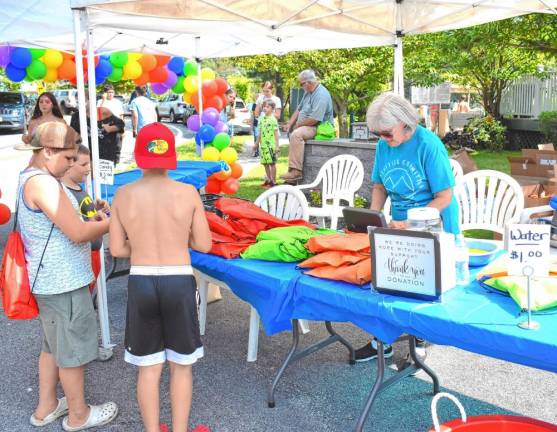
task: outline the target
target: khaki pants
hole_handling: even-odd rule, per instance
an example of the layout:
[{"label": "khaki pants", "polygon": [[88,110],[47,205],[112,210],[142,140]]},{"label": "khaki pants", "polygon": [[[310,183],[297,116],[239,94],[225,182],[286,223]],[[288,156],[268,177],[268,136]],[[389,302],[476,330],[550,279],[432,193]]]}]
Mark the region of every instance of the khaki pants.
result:
[{"label": "khaki pants", "polygon": [[316,134],[316,127],[312,126],[301,126],[292,132],[289,137],[289,169],[296,169],[302,172],[303,168],[304,153],[305,141],[314,138]]}]

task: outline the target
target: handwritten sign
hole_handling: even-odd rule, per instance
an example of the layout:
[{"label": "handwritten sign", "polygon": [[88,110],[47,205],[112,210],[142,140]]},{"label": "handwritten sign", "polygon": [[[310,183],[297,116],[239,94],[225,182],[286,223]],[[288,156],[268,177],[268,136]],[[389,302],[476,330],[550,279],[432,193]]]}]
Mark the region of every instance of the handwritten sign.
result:
[{"label": "handwritten sign", "polygon": [[506,247],[508,254],[507,270],[509,275],[520,276],[524,275],[523,270],[525,266],[530,266],[533,270],[533,276],[548,277],[550,258],[550,225],[536,224],[512,224],[507,226],[506,231]]},{"label": "handwritten sign", "polygon": [[104,184],[113,185],[114,181],[114,165],[113,161],[100,159],[99,162],[99,183]]},{"label": "handwritten sign", "polygon": [[441,294],[441,278],[439,241],[432,233],[378,228],[370,230],[370,240],[372,255],[372,284],[376,291],[425,299],[437,299]]}]

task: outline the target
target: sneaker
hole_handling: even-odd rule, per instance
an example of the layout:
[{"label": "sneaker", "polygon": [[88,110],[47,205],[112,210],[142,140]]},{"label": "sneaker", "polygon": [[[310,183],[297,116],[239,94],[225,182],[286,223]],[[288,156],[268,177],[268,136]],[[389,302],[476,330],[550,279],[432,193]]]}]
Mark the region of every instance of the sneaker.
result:
[{"label": "sneaker", "polygon": [[259,186],[264,187],[269,186],[270,183],[269,180],[266,180]]},{"label": "sneaker", "polygon": [[211,432],[210,428],[208,426],[204,425],[198,425],[191,431],[194,432]]},{"label": "sneaker", "polygon": [[168,426],[169,425],[167,425],[163,423],[161,424],[160,425],[160,432],[170,432],[170,430]]},{"label": "sneaker", "polygon": [[[371,342],[360,348],[355,351],[355,358],[356,362],[363,362],[371,360],[377,358],[378,354],[376,347],[376,343]],[[384,357],[389,358],[393,356],[393,350],[392,346],[388,344],[384,344]]]}]

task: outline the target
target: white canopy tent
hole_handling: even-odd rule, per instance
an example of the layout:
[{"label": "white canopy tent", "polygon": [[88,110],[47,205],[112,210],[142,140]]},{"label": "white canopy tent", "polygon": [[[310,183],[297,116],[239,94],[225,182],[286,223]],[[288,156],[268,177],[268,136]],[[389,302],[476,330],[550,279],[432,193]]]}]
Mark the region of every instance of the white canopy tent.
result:
[{"label": "white canopy tent", "polygon": [[[530,13],[556,13],[557,0],[291,0],[287,1],[255,0],[69,0],[55,2],[40,0],[25,4],[14,3],[10,0],[0,0],[4,14],[0,16],[0,42],[32,47],[45,47],[75,52],[77,64],[81,62],[81,50],[84,46],[82,32],[86,33],[91,124],[96,124],[94,53],[103,54],[121,50],[195,57],[199,59],[262,54],[282,54],[293,51],[391,45],[395,46],[393,91],[403,95],[403,63],[402,36],[467,27]],[[103,345],[110,346],[103,261],[99,291],[99,308]],[[80,106],[80,125],[85,131],[83,72],[78,68],[77,75]],[[98,179],[98,141],[96,128],[91,128],[93,175]],[[96,184],[95,196],[100,196],[100,185]]]}]

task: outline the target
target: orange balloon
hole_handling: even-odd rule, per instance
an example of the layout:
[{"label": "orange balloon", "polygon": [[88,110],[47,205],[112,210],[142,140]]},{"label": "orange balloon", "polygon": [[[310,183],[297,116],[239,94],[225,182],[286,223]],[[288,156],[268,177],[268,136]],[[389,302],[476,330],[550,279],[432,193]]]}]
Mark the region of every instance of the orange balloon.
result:
[{"label": "orange balloon", "polygon": [[217,89],[216,94],[224,94],[228,88],[229,86],[226,80],[222,78],[216,78],[214,81],[217,86]]},{"label": "orange balloon", "polygon": [[224,181],[221,185],[221,191],[226,194],[228,195],[232,195],[236,193],[238,191],[239,187],[239,183],[237,179],[231,177]]},{"label": "orange balloon", "polygon": [[216,83],[215,80],[209,80],[211,81],[206,81],[202,83],[202,92],[204,96],[205,97],[214,96],[217,92],[218,88]]},{"label": "orange balloon", "polygon": [[151,71],[157,67],[157,59],[154,55],[150,54],[144,54],[138,61],[142,67],[143,72],[149,72]]},{"label": "orange balloon", "polygon": [[74,57],[73,53],[69,53],[62,51],[60,51],[64,60],[74,60],[75,57]]},{"label": "orange balloon", "polygon": [[221,191],[221,182],[217,180],[213,179],[208,179],[207,183],[205,187],[205,192],[208,193],[215,194],[219,194]]},{"label": "orange balloon", "polygon": [[168,77],[168,70],[164,67],[161,66],[156,68],[149,72],[149,75],[151,79],[151,82],[156,83],[160,83],[165,82]]},{"label": "orange balloon", "polygon": [[235,162],[231,164],[231,177],[238,179],[242,176],[243,172],[243,168],[242,167],[239,163]]},{"label": "orange balloon", "polygon": [[170,56],[160,55],[155,55],[157,66],[160,67],[166,65],[170,60]]},{"label": "orange balloon", "polygon": [[230,169],[228,170],[223,170],[215,174],[214,175],[216,179],[220,181],[224,181],[230,177],[232,172]]},{"label": "orange balloon", "polygon": [[7,223],[10,220],[11,214],[10,208],[6,205],[0,203],[0,225]]},{"label": "orange balloon", "polygon": [[223,110],[224,106],[222,103],[222,99],[218,96],[216,95],[212,95],[214,96],[211,96],[206,99],[206,103],[204,103],[204,109],[207,108],[214,108],[219,112]]},{"label": "orange balloon", "polygon": [[74,61],[73,60],[65,59],[57,70],[58,74],[58,79],[63,80],[71,80],[75,78],[76,74],[76,65]]},{"label": "orange balloon", "polygon": [[141,76],[140,77],[135,79],[134,82],[137,86],[143,86],[149,83],[150,81],[150,76],[149,72],[143,72]]}]

